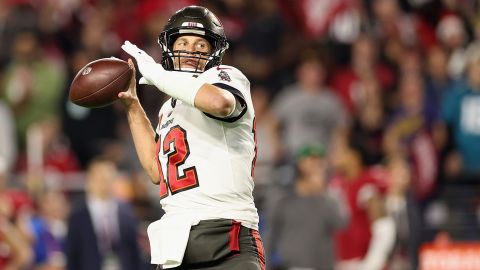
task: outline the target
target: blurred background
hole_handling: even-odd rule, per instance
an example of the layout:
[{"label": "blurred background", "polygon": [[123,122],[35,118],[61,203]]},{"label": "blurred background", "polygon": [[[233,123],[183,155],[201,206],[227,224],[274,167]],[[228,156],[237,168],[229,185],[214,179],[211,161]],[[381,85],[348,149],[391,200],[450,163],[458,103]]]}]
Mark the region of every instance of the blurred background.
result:
[{"label": "blurred background", "polygon": [[[69,86],[77,71],[93,59],[114,56],[127,60],[119,45],[128,39],[160,61],[162,53],[156,39],[168,18],[179,8],[192,4],[205,6],[215,13],[223,23],[230,45],[223,62],[238,68],[249,77],[257,122],[258,156],[255,171],[255,198],[260,217],[260,230],[268,257],[267,269],[366,269],[480,269],[480,145],[480,0],[95,0],[0,0],[0,269],[123,269],[151,269],[146,226],[162,216],[157,187],[151,184],[139,165],[124,112],[119,104],[97,109],[79,107],[68,101]],[[161,104],[168,98],[153,88],[141,86],[138,90],[141,102],[155,127]],[[118,216],[108,217],[109,209],[118,209]],[[436,254],[437,249],[450,252]]]}]

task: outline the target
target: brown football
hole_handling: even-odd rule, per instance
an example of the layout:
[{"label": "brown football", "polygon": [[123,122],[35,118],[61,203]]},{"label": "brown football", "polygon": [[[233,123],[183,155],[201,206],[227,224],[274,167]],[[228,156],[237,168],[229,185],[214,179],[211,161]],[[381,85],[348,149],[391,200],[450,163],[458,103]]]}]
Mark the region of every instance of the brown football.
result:
[{"label": "brown football", "polygon": [[89,63],[78,72],[71,84],[70,88],[69,97],[70,101],[78,105],[90,108],[108,106],[118,99],[118,92],[127,91],[133,70],[129,66],[127,62],[116,58],[102,58]]}]

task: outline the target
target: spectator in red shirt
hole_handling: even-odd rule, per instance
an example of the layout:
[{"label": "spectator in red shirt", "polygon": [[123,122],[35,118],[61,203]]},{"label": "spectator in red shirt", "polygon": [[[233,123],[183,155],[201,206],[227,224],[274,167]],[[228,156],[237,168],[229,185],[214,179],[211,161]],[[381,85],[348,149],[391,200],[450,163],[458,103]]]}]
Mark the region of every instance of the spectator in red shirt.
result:
[{"label": "spectator in red shirt", "polygon": [[365,91],[361,86],[362,81],[373,77],[380,83],[380,89],[388,89],[392,87],[394,80],[394,75],[390,69],[386,66],[378,63],[376,53],[377,49],[374,43],[374,40],[367,36],[360,36],[352,47],[352,54],[350,66],[342,68],[335,73],[332,78],[332,88],[336,90],[347,109],[352,114],[358,111],[358,105],[364,101],[365,97]]},{"label": "spectator in red shirt", "polygon": [[[32,125],[29,129],[29,136],[32,142],[38,137],[38,143],[33,143],[28,145],[29,150],[20,156],[17,167],[20,172],[27,172],[31,173],[32,167],[37,166],[44,172],[46,177],[53,174],[58,174],[75,173],[79,171],[79,165],[76,156],[71,149],[68,140],[62,132],[61,132],[59,120],[53,117]],[[34,156],[38,153],[41,157],[37,162],[40,164],[30,164],[28,163],[27,152]]]},{"label": "spectator in red shirt", "polygon": [[347,138],[337,141],[333,149],[332,163],[334,170],[334,177],[331,182],[332,188],[336,189],[346,200],[350,213],[350,223],[345,229],[338,232],[336,236],[336,248],[338,264],[336,270],[370,270],[383,269],[392,250],[395,238],[395,228],[394,221],[386,215],[383,195],[385,175],[384,171],[377,167],[364,167],[365,148],[360,141]]}]

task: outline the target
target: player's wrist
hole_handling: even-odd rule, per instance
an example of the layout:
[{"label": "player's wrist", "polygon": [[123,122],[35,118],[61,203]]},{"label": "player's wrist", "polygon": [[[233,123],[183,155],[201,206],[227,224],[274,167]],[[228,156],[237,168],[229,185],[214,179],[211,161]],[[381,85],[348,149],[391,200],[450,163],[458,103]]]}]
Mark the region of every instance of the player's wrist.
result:
[{"label": "player's wrist", "polygon": [[141,109],[142,110],[143,110],[142,108],[139,100],[138,97],[134,97],[127,100],[124,100],[123,103],[124,106],[128,113],[133,112],[134,112]]}]

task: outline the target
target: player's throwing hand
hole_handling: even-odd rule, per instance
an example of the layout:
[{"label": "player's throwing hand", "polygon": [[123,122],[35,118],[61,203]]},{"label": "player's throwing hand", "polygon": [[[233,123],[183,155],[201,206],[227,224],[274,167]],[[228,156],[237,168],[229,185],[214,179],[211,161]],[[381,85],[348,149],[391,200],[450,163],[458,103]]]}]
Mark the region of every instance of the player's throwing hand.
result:
[{"label": "player's throwing hand", "polygon": [[135,67],[132,60],[128,58],[128,63],[130,67],[133,71],[128,90],[124,92],[120,92],[118,95],[122,103],[125,107],[129,107],[133,102],[138,100],[136,89]]}]

